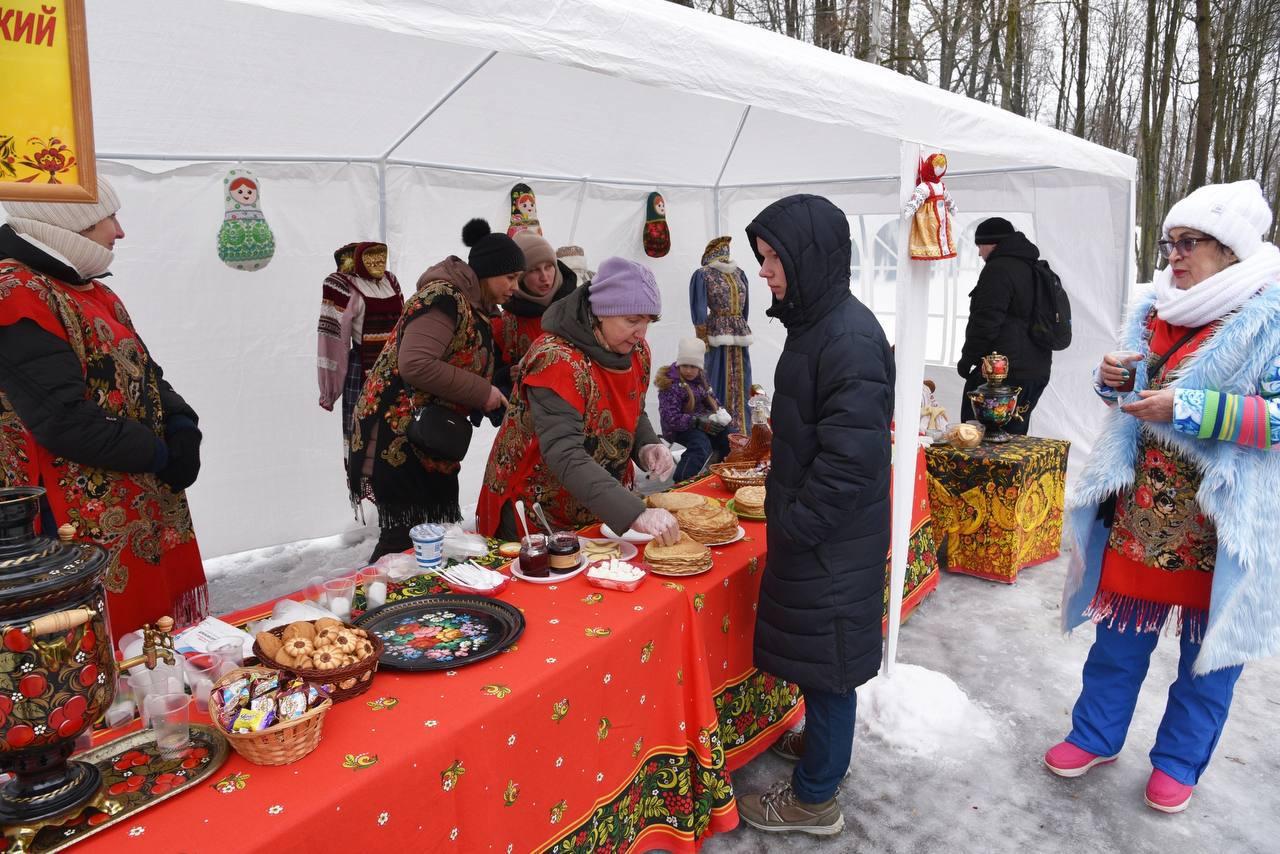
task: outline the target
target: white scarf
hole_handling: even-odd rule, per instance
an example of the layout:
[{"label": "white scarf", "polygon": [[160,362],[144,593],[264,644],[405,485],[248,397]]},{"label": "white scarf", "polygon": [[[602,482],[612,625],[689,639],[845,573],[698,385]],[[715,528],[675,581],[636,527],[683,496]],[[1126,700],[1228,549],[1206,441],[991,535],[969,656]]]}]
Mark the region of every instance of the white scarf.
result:
[{"label": "white scarf", "polygon": [[1250,256],[1185,290],[1178,289],[1173,283],[1171,269],[1167,267],[1156,273],[1153,282],[1156,299],[1155,304],[1158,316],[1171,325],[1191,328],[1205,326],[1224,317],[1237,309],[1258,292],[1275,283],[1280,282],[1280,248],[1270,243],[1264,243],[1260,249]]},{"label": "white scarf", "polygon": [[108,270],[113,260],[112,251],[71,230],[36,220],[10,216],[6,222],[27,241],[60,262],[74,268],[84,280],[96,278]]}]

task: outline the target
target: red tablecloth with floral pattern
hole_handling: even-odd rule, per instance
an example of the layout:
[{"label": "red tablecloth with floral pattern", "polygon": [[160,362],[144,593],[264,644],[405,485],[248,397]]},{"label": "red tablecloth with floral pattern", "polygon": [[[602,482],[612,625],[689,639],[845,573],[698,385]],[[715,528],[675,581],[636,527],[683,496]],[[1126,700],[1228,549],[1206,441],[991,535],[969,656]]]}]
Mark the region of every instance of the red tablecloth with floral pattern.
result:
[{"label": "red tablecloth with floral pattern", "polygon": [[[326,719],[322,742],[312,754],[287,767],[257,767],[234,754],[210,782],[82,842],[81,848],[107,851],[326,851],[338,844],[356,851],[398,845],[413,851],[531,851],[695,850],[707,836],[734,828],[738,819],[727,772],[748,762],[800,718],[804,707],[794,686],[751,667],[755,604],[765,555],[764,523],[744,521],[741,541],[714,549],[715,567],[703,575],[676,579],[650,576],[634,594],[600,590],[580,576],[551,586],[514,582],[500,596],[522,610],[528,627],[516,646],[499,656],[455,671],[427,673],[379,672],[369,693],[335,706]],[[906,613],[937,583],[926,499],[917,509]],[[700,493],[726,497],[718,482],[709,479],[690,487]],[[226,617],[234,623],[253,619],[269,611],[268,604]]]}]

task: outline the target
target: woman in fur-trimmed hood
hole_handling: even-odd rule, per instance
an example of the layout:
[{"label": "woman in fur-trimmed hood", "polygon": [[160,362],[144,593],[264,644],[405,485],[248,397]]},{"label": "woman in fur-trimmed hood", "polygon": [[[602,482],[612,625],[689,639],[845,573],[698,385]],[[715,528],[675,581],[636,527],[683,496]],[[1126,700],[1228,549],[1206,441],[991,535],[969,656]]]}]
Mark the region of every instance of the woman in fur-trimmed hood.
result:
[{"label": "woman in fur-trimmed hood", "polygon": [[1225,726],[1235,683],[1245,662],[1280,652],[1280,570],[1273,555],[1274,519],[1270,507],[1280,483],[1280,363],[1280,250],[1260,237],[1271,229],[1271,210],[1256,181],[1204,186],[1173,206],[1165,220],[1160,248],[1170,261],[1130,309],[1117,350],[1104,356],[1096,375],[1097,391],[1113,408],[1080,480],[1070,513],[1070,531],[1075,541],[1063,602],[1064,629],[1092,619],[1098,634],[1083,669],[1083,688],[1075,706],[1071,734],[1045,754],[1045,764],[1058,775],[1073,777],[1114,759],[1121,749],[1160,629],[1171,620],[1180,634],[1180,664],[1150,758],[1153,767],[1146,791],[1146,804],[1165,813],[1184,810]]}]

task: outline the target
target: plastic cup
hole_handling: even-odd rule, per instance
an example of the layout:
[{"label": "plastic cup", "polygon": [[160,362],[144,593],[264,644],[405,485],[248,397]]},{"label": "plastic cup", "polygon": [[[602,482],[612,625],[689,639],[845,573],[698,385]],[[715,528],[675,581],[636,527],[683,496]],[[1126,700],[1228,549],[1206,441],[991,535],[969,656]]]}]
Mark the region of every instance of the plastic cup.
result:
[{"label": "plastic cup", "polygon": [[356,579],[352,577],[329,580],[324,585],[325,596],[323,606],[333,613],[339,620],[346,622],[350,620],[352,603],[356,587]]},{"label": "plastic cup", "polygon": [[220,642],[210,647],[209,654],[216,656],[220,663],[217,678],[218,678],[243,665],[244,651],[243,644],[240,640],[229,639]]},{"label": "plastic cup", "polygon": [[415,557],[420,568],[427,569],[436,569],[441,565],[443,558],[444,525],[429,523],[413,527],[410,531],[410,536],[413,543]]},{"label": "plastic cup", "polygon": [[153,669],[147,669],[140,665],[131,670],[128,681],[136,705],[141,715],[144,726],[149,725],[149,715],[146,698],[153,695],[178,694],[185,696],[183,672],[178,666],[160,663]]},{"label": "plastic cup", "polygon": [[323,576],[318,575],[314,575],[309,578],[306,586],[303,591],[304,598],[308,601],[323,607],[324,584],[327,579]]},{"label": "plastic cup", "polygon": [[371,610],[385,605],[387,601],[390,581],[388,573],[385,567],[371,566],[361,571],[360,580],[365,594],[366,604],[366,610]]},{"label": "plastic cup", "polygon": [[154,693],[147,696],[144,704],[148,725],[154,732],[157,745],[163,755],[170,756],[177,754],[189,745],[190,700],[185,693]]},{"label": "plastic cup", "polygon": [[209,698],[213,683],[221,676],[222,659],[215,654],[197,654],[184,659],[183,665],[186,684],[190,688],[198,712],[204,714],[208,713]]}]

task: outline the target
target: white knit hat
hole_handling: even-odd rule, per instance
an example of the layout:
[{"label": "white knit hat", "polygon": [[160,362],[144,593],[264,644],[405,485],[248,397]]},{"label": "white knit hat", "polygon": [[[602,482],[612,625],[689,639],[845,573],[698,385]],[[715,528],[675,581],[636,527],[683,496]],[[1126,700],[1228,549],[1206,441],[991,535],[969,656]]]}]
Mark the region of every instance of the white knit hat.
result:
[{"label": "white knit hat", "polygon": [[1243,261],[1261,249],[1264,243],[1263,236],[1269,231],[1272,221],[1272,212],[1257,181],[1250,179],[1226,184],[1213,184],[1200,187],[1172,206],[1163,223],[1163,234],[1167,240],[1173,227],[1191,228],[1211,236],[1230,249]]},{"label": "white knit hat", "polygon": [[93,204],[70,202],[29,202],[3,201],[3,208],[9,216],[38,221],[79,233],[115,214],[121,207],[117,193],[104,176],[98,176],[98,201]]},{"label": "white knit hat", "polygon": [[676,364],[703,368],[706,348],[703,342],[697,338],[684,338],[679,343]]}]

